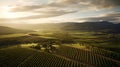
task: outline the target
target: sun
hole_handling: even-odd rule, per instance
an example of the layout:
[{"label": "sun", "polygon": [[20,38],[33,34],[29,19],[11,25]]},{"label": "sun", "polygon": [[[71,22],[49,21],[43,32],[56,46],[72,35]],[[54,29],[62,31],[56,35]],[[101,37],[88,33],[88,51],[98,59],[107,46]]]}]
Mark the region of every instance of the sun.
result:
[{"label": "sun", "polygon": [[13,7],[6,6],[2,6],[1,10],[2,8],[2,13],[4,18],[16,18],[16,17],[15,13],[11,12],[11,11]]}]

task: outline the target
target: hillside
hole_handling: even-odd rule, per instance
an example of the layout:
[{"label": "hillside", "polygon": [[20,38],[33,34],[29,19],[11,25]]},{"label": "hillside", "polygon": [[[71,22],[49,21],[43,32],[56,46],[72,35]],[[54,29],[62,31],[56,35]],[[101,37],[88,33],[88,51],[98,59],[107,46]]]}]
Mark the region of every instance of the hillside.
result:
[{"label": "hillside", "polygon": [[[48,30],[46,31],[50,30],[54,31],[58,30],[69,31],[88,31],[92,32],[92,31],[96,32],[100,32],[115,33],[120,33],[120,24],[115,24],[111,22],[106,21],[103,21],[99,22],[83,22],[85,23],[72,22],[58,23],[50,23],[36,24],[24,24],[14,25],[11,27],[20,29],[33,30],[41,30],[39,31],[43,30],[41,31]],[[21,27],[22,25],[22,29]]]},{"label": "hillside", "polygon": [[8,34],[17,33],[23,33],[28,32],[30,31],[24,30],[16,29],[8,27],[2,26],[0,26],[0,35],[4,34]]},{"label": "hillside", "polygon": [[67,30],[71,30],[76,31],[74,30],[81,31],[89,31],[100,32],[113,33],[120,33],[120,24],[115,24],[105,21],[103,22],[92,22],[78,23],[70,23],[66,24],[68,23],[64,24],[64,25],[63,29]]}]

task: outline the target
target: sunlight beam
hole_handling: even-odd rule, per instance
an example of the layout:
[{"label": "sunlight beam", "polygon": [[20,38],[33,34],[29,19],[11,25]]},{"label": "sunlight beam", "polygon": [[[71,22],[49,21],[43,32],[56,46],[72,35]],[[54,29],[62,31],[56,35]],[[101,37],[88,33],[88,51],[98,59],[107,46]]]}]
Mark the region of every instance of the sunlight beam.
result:
[{"label": "sunlight beam", "polygon": [[2,6],[2,13],[4,18],[16,18],[16,17],[15,13],[9,11],[14,7],[4,6]]}]

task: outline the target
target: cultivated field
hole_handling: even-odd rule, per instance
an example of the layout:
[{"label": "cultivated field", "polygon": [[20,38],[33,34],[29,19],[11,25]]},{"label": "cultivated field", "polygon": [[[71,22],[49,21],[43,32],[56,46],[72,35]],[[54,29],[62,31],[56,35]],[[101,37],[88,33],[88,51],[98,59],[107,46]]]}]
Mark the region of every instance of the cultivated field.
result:
[{"label": "cultivated field", "polygon": [[119,34],[115,35],[111,34],[105,34],[101,33],[97,34],[93,32],[53,32],[31,32],[33,33],[17,34],[13,34],[1,35],[0,42],[0,67],[120,67],[120,44]]}]

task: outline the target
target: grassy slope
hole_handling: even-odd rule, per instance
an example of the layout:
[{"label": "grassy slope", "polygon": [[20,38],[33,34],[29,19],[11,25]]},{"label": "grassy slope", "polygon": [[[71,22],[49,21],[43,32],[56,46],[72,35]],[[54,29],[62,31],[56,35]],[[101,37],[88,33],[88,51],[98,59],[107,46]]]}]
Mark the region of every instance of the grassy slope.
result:
[{"label": "grassy slope", "polygon": [[31,31],[25,30],[23,30],[11,28],[10,27],[0,26],[0,35],[8,34],[19,33],[24,33],[29,32]]}]

